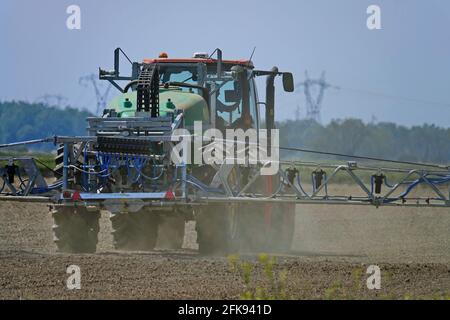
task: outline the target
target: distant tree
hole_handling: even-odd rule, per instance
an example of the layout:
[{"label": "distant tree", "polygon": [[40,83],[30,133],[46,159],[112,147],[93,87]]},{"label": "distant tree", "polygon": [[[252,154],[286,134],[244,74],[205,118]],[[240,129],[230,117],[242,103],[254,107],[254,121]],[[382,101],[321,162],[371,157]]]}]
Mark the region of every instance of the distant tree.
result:
[{"label": "distant tree", "polygon": [[[325,127],[311,120],[285,121],[277,124],[280,131],[280,146],[299,147],[331,152],[353,155],[358,155],[403,160],[450,164],[450,128],[441,128],[431,125],[414,126],[409,128],[391,123],[372,123],[366,124],[357,119],[346,119],[344,120],[333,120]],[[311,154],[288,152],[281,152],[282,156],[290,158],[312,158]],[[323,156],[315,156],[315,158],[326,158]]]},{"label": "distant tree", "polygon": [[[0,102],[0,123],[3,123],[0,127],[0,143],[8,143],[18,141],[42,138],[55,135],[81,135],[86,134],[86,127],[87,125],[86,118],[93,115],[87,111],[80,110],[70,107],[63,109],[55,107],[51,107],[41,104],[37,104],[18,101],[12,101],[10,102]],[[31,148],[42,150],[50,150],[55,148],[50,144],[44,145],[36,145]]]},{"label": "distant tree", "polygon": [[[357,119],[346,119],[344,120],[334,120],[324,126],[312,120],[289,120],[276,124],[280,130],[280,145],[290,147],[299,147],[355,155],[361,155],[399,160],[419,161],[450,164],[450,128],[442,128],[427,124],[420,126],[406,127],[384,122],[367,124]],[[87,117],[92,116],[90,112],[68,107],[64,109],[38,104],[16,101],[0,102],[0,143],[6,143],[18,141],[42,138],[55,135],[86,135]],[[280,155],[284,158],[311,159],[311,154],[282,151]],[[44,151],[53,150],[54,146],[50,144],[36,145],[32,147]],[[315,156],[315,158],[331,158],[328,156]]]}]

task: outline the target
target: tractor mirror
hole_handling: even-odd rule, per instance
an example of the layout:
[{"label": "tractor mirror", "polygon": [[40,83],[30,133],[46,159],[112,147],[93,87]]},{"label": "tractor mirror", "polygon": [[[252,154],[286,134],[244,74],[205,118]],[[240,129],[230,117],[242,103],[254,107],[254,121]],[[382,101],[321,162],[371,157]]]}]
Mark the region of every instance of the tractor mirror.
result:
[{"label": "tractor mirror", "polygon": [[284,91],[289,92],[293,92],[294,90],[294,84],[293,77],[292,73],[288,72],[284,72],[282,76],[282,79]]}]

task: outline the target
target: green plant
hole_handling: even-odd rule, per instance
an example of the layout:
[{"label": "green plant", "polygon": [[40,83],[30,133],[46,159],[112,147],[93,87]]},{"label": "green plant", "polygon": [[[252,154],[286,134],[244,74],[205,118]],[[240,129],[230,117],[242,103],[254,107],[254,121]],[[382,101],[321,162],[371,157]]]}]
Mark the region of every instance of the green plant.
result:
[{"label": "green plant", "polygon": [[331,287],[327,288],[324,293],[324,298],[327,300],[331,300],[337,298],[337,297],[339,293],[342,289],[342,285],[340,281],[336,280]]},{"label": "green plant", "polygon": [[[239,275],[243,281],[244,285],[244,291],[240,294],[240,298],[244,300],[277,300],[288,299],[286,284],[288,277],[288,273],[285,269],[280,271],[276,270],[276,257],[271,257],[265,253],[261,253],[258,257],[258,262],[254,263],[243,261],[241,261],[239,255],[229,255],[228,259],[230,271]],[[259,281],[254,276],[255,271],[261,269],[262,269],[263,279]]]}]

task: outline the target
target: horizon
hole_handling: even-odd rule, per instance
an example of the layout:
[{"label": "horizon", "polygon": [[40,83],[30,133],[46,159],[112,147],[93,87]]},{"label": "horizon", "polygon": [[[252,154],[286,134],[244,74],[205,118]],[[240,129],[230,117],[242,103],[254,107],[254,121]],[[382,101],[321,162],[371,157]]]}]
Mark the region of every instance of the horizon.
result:
[{"label": "horizon", "polygon": [[[437,125],[433,123],[426,123],[407,125],[397,123],[389,120],[385,121],[375,121],[371,120],[367,121],[363,119],[355,117],[350,117],[344,118],[335,118],[331,119],[326,123],[316,121],[312,119],[305,118],[295,119],[282,119],[276,120],[277,123],[298,122],[308,121],[315,122],[318,126],[326,127],[334,122],[341,123],[348,120],[360,120],[365,126],[371,125],[392,124],[399,128],[411,129],[415,127],[424,127],[429,126],[434,127],[445,130],[450,129],[450,126],[446,127]],[[89,112],[92,116],[94,113],[90,110],[82,108],[78,108],[70,105],[63,106],[53,105],[46,104],[42,102],[36,102],[20,100],[4,100],[0,99],[0,104],[5,103],[24,103],[28,104],[41,105],[47,108],[55,108],[60,110],[64,110],[68,108],[75,109],[81,112]]]},{"label": "horizon", "polygon": [[[38,2],[5,0],[0,13],[0,36],[5,44],[0,56],[0,68],[5,71],[0,75],[0,100],[21,100],[34,102],[46,95],[60,95],[67,98],[69,105],[94,111],[97,102],[92,86],[83,87],[79,83],[79,77],[96,72],[98,67],[109,68],[113,61],[113,50],[120,46],[134,62],[154,56],[165,50],[172,57],[190,57],[193,52],[204,51],[210,53],[218,46],[224,51],[224,59],[249,58],[255,46],[253,61],[257,69],[268,69],[277,64],[282,71],[293,71],[295,83],[304,82],[304,73],[307,69],[311,78],[317,78],[325,70],[327,82],[341,89],[329,88],[325,93],[321,114],[324,125],[335,119],[358,118],[364,121],[390,122],[409,127],[426,123],[446,128],[450,126],[450,65],[447,61],[450,53],[450,39],[446,24],[450,17],[450,4],[435,0],[425,3],[417,0],[392,2],[383,0],[374,2],[381,7],[381,30],[369,30],[366,26],[367,8],[373,1],[343,0],[338,3],[334,1],[285,1],[277,8],[254,1],[241,2],[238,10],[232,10],[234,1],[229,1],[229,7],[222,4],[208,4],[203,0],[188,4],[178,1],[169,4],[134,1],[129,3],[118,12],[114,4],[104,1],[91,2],[84,0],[75,1],[81,7],[81,30],[68,30],[66,26],[66,9],[73,2],[44,0]],[[296,106],[300,106],[300,118],[306,117],[304,92],[285,93],[278,89],[276,96],[277,106],[276,117],[278,121],[296,118]],[[222,24],[202,23],[199,29],[197,20],[213,16]],[[264,83],[261,78],[258,82],[260,100],[264,100]],[[231,21],[249,21],[250,28],[243,24]],[[109,99],[118,92],[111,91]],[[195,10],[197,4],[203,11]],[[162,12],[170,12],[169,18]]]}]

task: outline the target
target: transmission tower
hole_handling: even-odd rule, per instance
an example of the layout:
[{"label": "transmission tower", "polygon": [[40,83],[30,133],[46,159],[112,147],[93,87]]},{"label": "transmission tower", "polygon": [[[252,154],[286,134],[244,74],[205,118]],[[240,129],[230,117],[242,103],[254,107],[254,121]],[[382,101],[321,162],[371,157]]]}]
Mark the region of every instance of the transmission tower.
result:
[{"label": "transmission tower", "polygon": [[61,108],[67,106],[68,99],[65,97],[61,95],[56,95],[46,94],[44,95],[39,97],[34,101],[37,103],[41,103],[47,106],[56,106]]},{"label": "transmission tower", "polygon": [[[307,71],[305,71],[305,81],[297,84],[297,88],[303,86],[306,100],[307,112],[307,118],[314,120],[319,123],[321,123],[321,115],[320,113],[325,91],[326,89],[331,88],[339,89],[339,87],[333,86],[325,81],[325,71],[323,71],[319,79],[310,79]],[[312,92],[313,88],[318,88],[319,90],[316,98],[314,99],[312,96]]]},{"label": "transmission tower", "polygon": [[94,89],[97,101],[97,105],[95,114],[98,115],[100,111],[105,109],[107,102],[108,95],[111,87],[110,83],[103,92],[104,93],[101,92],[102,86],[99,85],[98,78],[95,74],[91,74],[86,76],[80,77],[79,82],[81,86],[87,87],[88,84],[92,84],[92,85]]}]

